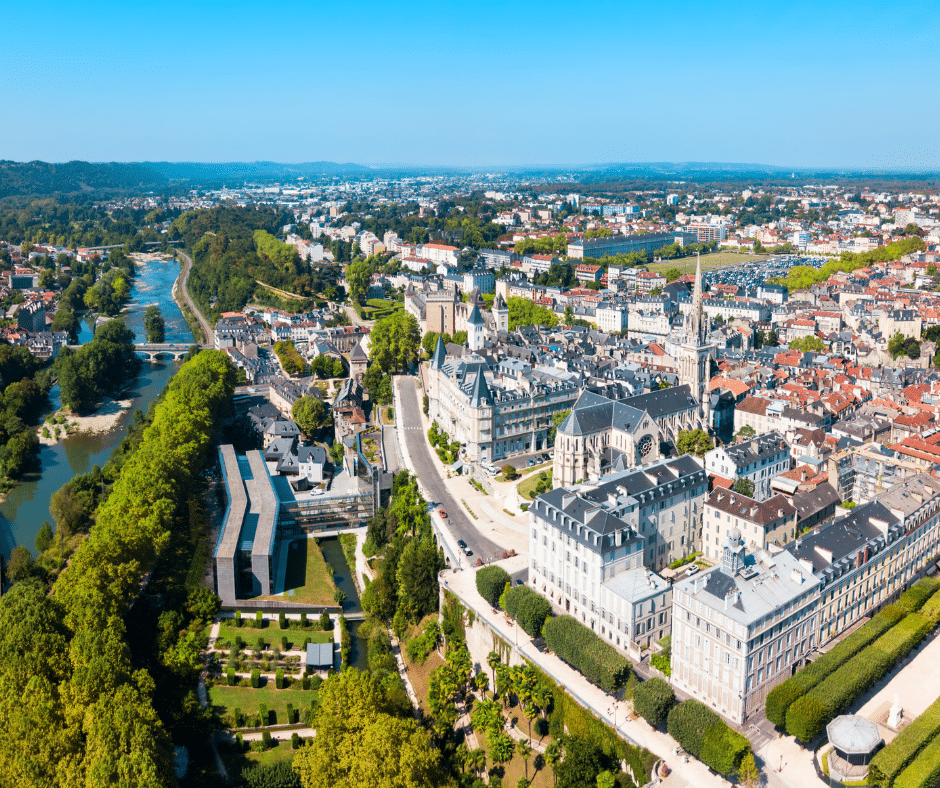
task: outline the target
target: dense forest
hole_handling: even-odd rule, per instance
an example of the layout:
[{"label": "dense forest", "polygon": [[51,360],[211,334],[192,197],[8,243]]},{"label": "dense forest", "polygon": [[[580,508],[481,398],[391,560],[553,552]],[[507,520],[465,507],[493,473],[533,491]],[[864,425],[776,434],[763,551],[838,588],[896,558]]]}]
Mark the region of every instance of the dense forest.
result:
[{"label": "dense forest", "polygon": [[[285,245],[273,237],[283,226],[294,221],[290,212],[247,208],[218,207],[210,209],[186,212],[173,221],[170,230],[170,238],[181,238],[192,253],[193,265],[189,279],[189,291],[205,313],[216,318],[224,311],[237,311],[255,298],[259,281],[305,298],[310,298],[336,286],[342,275],[341,267],[328,263],[312,263],[301,259],[294,249]],[[258,291],[258,300],[264,299]]]}]

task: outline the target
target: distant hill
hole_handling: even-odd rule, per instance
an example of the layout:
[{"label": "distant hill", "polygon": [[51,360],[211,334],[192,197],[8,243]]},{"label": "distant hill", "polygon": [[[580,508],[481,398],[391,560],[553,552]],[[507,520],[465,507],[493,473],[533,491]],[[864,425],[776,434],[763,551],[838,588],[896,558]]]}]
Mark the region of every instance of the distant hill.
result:
[{"label": "distant hill", "polygon": [[22,163],[0,160],[0,198],[21,195],[45,196],[60,193],[90,192],[100,190],[130,190],[159,187],[166,184],[166,178],[153,169],[144,165],[128,163],[92,163],[77,161],[62,163],[49,163],[38,161]]},{"label": "distant hill", "polygon": [[153,190],[182,186],[238,186],[246,182],[264,183],[291,181],[300,178],[315,180],[331,177],[357,178],[372,174],[370,168],[351,163],[317,162],[294,164],[283,164],[271,162],[227,163],[184,163],[162,162],[122,163],[93,163],[78,161],[63,163],[0,161],[0,198],[15,196],[43,196],[100,191],[130,191]]}]

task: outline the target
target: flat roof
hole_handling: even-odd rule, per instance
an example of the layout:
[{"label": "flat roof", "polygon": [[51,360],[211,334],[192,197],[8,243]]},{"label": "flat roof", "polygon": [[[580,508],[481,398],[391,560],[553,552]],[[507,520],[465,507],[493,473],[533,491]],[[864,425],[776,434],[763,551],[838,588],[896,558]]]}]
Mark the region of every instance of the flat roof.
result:
[{"label": "flat roof", "polygon": [[252,556],[272,556],[278,510],[278,502],[267,466],[260,451],[255,450],[246,455],[253,477],[245,482],[250,500],[250,512],[257,515],[257,523],[252,544]]},{"label": "flat roof", "polygon": [[326,667],[333,667],[334,663],[334,643],[331,641],[327,643],[308,643],[306,647],[306,657],[305,662],[307,666]]},{"label": "flat roof", "polygon": [[220,461],[228,499],[228,504],[223,521],[223,527],[214,553],[217,558],[234,558],[239,545],[239,539],[246,512],[248,500],[239,466],[239,463],[232,445],[222,445],[219,449]]}]

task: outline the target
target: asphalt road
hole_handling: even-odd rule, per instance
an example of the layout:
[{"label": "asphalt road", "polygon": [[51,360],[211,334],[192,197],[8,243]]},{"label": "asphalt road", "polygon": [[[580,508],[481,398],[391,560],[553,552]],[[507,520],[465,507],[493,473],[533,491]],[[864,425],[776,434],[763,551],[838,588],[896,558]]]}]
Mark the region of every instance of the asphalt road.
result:
[{"label": "asphalt road", "polygon": [[417,474],[432,500],[435,509],[443,508],[448,513],[447,524],[448,528],[455,538],[464,540],[473,552],[470,562],[475,562],[477,557],[487,560],[499,557],[504,548],[483,534],[467,513],[460,501],[453,496],[441,478],[433,460],[421,418],[421,407],[416,388],[416,379],[403,376],[400,380],[400,399],[404,428],[397,438],[406,442],[409,457],[414,465],[413,471]]}]

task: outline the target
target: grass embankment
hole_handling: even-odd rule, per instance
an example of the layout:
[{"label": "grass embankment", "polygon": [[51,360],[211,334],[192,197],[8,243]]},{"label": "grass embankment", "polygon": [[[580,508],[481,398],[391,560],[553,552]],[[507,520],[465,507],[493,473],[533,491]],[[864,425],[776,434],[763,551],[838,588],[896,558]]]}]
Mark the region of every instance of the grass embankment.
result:
[{"label": "grass embankment", "polygon": [[517,485],[517,489],[520,495],[526,499],[532,501],[537,495],[552,489],[551,482],[552,472],[546,469],[533,474],[525,479]]},{"label": "grass embankment", "polygon": [[301,539],[290,542],[285,575],[285,593],[281,596],[258,597],[261,599],[282,599],[314,605],[333,605],[336,588],[331,570],[313,539]]},{"label": "grass embankment", "polygon": [[361,312],[357,310],[362,318],[368,320],[378,320],[389,316],[395,312],[405,308],[403,301],[396,301],[388,299],[368,299],[365,306],[361,307]]}]

